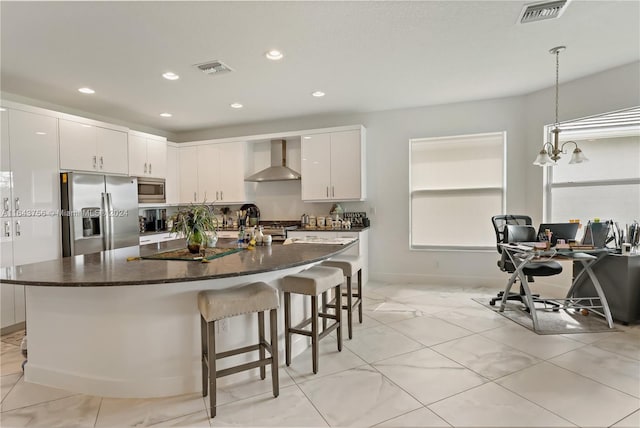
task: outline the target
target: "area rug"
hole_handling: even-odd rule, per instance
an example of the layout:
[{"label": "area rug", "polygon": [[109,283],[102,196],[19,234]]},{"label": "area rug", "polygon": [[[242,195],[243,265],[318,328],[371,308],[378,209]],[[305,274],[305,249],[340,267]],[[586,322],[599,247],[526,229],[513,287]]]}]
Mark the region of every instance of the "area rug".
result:
[{"label": "area rug", "polygon": [[489,304],[490,298],[473,298],[474,301],[516,323],[540,335],[557,334],[590,333],[619,331],[615,328],[609,328],[605,319],[600,316],[595,314],[583,315],[578,311],[571,310],[547,311],[538,310],[536,313],[538,320],[539,328],[534,331],[532,321],[528,313],[524,310],[524,306],[519,302],[515,301],[508,301],[503,312],[499,312],[500,302],[496,302],[495,307]]}]

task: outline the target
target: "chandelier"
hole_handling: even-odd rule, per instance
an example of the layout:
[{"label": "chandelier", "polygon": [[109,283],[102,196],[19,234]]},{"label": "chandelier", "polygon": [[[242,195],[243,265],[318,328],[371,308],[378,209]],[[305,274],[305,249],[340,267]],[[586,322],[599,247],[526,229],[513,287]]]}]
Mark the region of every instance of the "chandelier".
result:
[{"label": "chandelier", "polygon": [[561,131],[559,127],[558,115],[559,97],[559,53],[567,48],[564,46],[558,46],[550,49],[549,53],[556,55],[556,71],[555,94],[555,118],[554,127],[551,132],[553,135],[553,143],[549,142],[545,142],[541,150],[533,163],[542,167],[547,166],[555,166],[557,160],[561,158],[560,154],[566,154],[564,147],[568,144],[572,144],[575,146],[569,164],[575,164],[589,161],[586,157],[575,141],[568,141],[560,145],[559,140],[559,134]]}]

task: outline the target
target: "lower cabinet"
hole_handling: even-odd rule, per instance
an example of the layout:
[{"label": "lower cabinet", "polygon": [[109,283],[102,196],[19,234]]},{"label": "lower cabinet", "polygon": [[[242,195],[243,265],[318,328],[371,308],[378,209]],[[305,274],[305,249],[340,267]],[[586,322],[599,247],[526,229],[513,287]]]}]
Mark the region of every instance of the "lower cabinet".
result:
[{"label": "lower cabinet", "polygon": [[[60,221],[57,216],[43,216],[41,217],[8,217],[2,218],[2,228],[3,236],[1,246],[0,262],[4,277],[12,278],[14,266],[61,258]],[[0,285],[1,297],[1,322],[0,327],[4,329],[25,321],[25,308],[24,285],[4,284]]]},{"label": "lower cabinet", "polygon": [[363,284],[368,283],[368,229],[360,230],[299,230],[287,231],[287,238],[303,238],[307,237],[330,238],[336,238],[357,237],[359,240],[357,245],[352,247],[343,253],[341,254],[346,255],[361,256],[363,260],[363,268],[362,270]]},{"label": "lower cabinet", "polygon": [[139,239],[140,245],[143,245],[179,239],[176,234],[168,232],[166,233],[161,233],[146,235],[141,235]]}]

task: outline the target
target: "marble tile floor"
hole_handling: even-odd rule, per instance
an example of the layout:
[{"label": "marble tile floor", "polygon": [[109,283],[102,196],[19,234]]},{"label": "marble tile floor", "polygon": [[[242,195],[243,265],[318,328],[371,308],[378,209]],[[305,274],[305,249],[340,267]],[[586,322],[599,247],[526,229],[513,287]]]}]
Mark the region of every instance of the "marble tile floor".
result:
[{"label": "marble tile floor", "polygon": [[480,306],[472,298],[491,296],[500,289],[457,287],[422,284],[395,284],[370,282],[365,289],[364,323],[355,327],[353,340],[345,340],[342,353],[338,353],[331,337],[321,341],[319,374],[312,375],[309,350],[295,358],[291,366],[280,371],[281,392],[277,400],[272,397],[269,380],[261,381],[252,373],[252,379],[227,377],[218,391],[219,404],[216,418],[208,419],[207,401],[198,393],[158,399],[116,399],[83,395],[25,382],[20,368],[19,333],[1,337],[1,386],[0,427],[115,427],[170,426],[176,427],[257,426],[498,427],[640,427],[640,325],[628,326],[616,325],[617,332],[555,335],[538,335]]}]

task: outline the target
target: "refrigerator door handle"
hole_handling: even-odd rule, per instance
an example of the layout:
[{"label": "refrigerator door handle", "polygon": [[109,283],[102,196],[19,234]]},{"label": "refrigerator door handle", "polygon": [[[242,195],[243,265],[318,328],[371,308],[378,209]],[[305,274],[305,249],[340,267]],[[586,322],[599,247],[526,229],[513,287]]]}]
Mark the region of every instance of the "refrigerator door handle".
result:
[{"label": "refrigerator door handle", "polygon": [[114,214],[112,202],[112,197],[111,193],[106,193],[107,207],[106,219],[108,224],[108,234],[107,238],[108,240],[108,246],[106,249],[110,250],[115,248],[115,241],[114,232],[115,228],[114,221]]},{"label": "refrigerator door handle", "polygon": [[101,225],[101,231],[103,242],[103,250],[108,250],[110,244],[109,240],[110,234],[108,216],[108,206],[107,193],[102,192],[101,195],[101,213],[99,221]]}]

